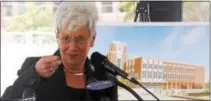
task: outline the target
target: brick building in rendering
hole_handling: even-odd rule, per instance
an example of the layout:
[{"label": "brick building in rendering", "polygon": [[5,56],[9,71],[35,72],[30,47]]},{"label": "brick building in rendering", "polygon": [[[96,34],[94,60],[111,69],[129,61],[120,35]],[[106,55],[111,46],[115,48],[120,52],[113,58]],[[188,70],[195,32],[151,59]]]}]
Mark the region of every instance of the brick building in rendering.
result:
[{"label": "brick building in rendering", "polygon": [[[203,86],[204,82],[204,66],[200,65],[196,65],[185,63],[177,62],[166,60],[162,60],[157,58],[149,57],[144,57],[138,56],[130,58],[127,54],[127,45],[119,42],[112,42],[110,45],[108,55],[107,55],[110,61],[134,77],[146,87],[160,89],[185,89],[200,88]],[[125,82],[128,86],[136,87],[135,85],[129,82]]]}]

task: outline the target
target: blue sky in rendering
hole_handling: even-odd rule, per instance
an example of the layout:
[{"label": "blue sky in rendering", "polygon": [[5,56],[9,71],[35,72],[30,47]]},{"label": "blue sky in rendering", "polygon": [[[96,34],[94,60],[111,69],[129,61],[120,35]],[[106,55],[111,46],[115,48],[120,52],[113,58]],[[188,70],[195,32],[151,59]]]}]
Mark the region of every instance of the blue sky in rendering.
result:
[{"label": "blue sky in rendering", "polygon": [[209,25],[204,24],[206,25],[186,25],[168,26],[170,25],[164,26],[157,26],[155,25],[151,26],[127,25],[122,26],[120,25],[111,25],[113,26],[105,25],[99,25],[97,28],[97,35],[95,43],[95,45],[91,50],[89,54],[89,56],[92,52],[97,51],[104,54],[108,53],[109,45],[112,41],[120,41],[118,42],[126,43],[128,47],[128,55],[131,56],[149,56],[154,57],[165,60],[175,61],[189,63],[194,64],[196,65],[201,64],[205,66],[206,75],[205,76],[205,80],[209,80]]}]

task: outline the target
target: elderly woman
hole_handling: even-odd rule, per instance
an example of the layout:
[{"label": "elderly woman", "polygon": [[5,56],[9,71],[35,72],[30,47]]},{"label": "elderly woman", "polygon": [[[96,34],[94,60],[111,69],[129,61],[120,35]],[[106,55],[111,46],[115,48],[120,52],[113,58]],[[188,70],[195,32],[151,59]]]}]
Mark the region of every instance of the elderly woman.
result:
[{"label": "elderly woman", "polygon": [[[8,87],[4,94],[2,98],[4,100],[18,99],[23,97],[22,94],[26,88],[32,88],[35,92],[37,101],[58,100],[56,101],[87,100],[109,100],[114,101],[118,99],[117,94],[117,86],[112,87],[100,90],[93,91],[86,88],[87,82],[89,78],[88,74],[90,69],[90,65],[89,60],[87,56],[90,48],[94,46],[94,42],[96,37],[96,22],[98,18],[97,9],[93,2],[62,2],[56,13],[55,20],[56,30],[55,32],[59,48],[54,54],[49,56],[35,57],[30,57],[26,59],[21,68],[18,72],[18,76],[19,76],[12,86]],[[106,73],[101,73],[101,75],[94,75],[100,80],[107,80]]]}]

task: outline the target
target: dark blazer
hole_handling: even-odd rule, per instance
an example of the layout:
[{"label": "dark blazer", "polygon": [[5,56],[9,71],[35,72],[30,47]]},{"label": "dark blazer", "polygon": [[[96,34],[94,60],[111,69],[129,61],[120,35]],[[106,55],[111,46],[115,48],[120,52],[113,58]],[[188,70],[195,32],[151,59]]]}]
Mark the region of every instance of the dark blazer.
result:
[{"label": "dark blazer", "polygon": [[[20,70],[18,70],[18,77],[15,81],[13,85],[8,87],[5,91],[1,99],[3,100],[7,100],[18,99],[22,97],[22,92],[23,94],[24,89],[29,88],[29,87],[34,89],[36,94],[37,100],[37,101],[52,100],[58,100],[62,101],[73,100],[64,98],[69,95],[62,94],[66,89],[67,88],[65,82],[64,72],[61,64],[54,74],[50,78],[46,79],[42,78],[38,76],[35,70],[35,66],[36,62],[41,58],[39,57],[28,57],[24,62]],[[116,85],[114,86],[103,90],[95,91],[87,90],[85,91],[86,93],[83,100],[102,100],[102,99],[106,100],[117,101],[118,97],[117,87]],[[85,63],[86,67],[85,73],[87,78],[86,77],[87,82],[92,76],[98,80],[109,80],[109,75],[108,75],[103,71],[99,71],[91,72],[89,59],[87,58]],[[60,53],[58,49],[54,54],[60,56]],[[72,94],[74,93],[73,91]]]}]

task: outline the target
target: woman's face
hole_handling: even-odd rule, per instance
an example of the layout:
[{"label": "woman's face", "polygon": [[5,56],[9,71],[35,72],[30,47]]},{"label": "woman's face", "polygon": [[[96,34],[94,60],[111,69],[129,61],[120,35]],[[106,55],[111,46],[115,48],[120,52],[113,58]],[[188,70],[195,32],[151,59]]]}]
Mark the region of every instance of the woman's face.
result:
[{"label": "woman's face", "polygon": [[87,57],[89,51],[91,47],[93,47],[95,39],[95,36],[90,36],[92,35],[91,33],[88,25],[82,25],[84,26],[79,26],[76,30],[69,32],[66,30],[60,30],[58,34],[57,32],[57,36],[58,44],[60,49],[62,61],[63,61],[69,65],[78,65],[84,63]]}]

